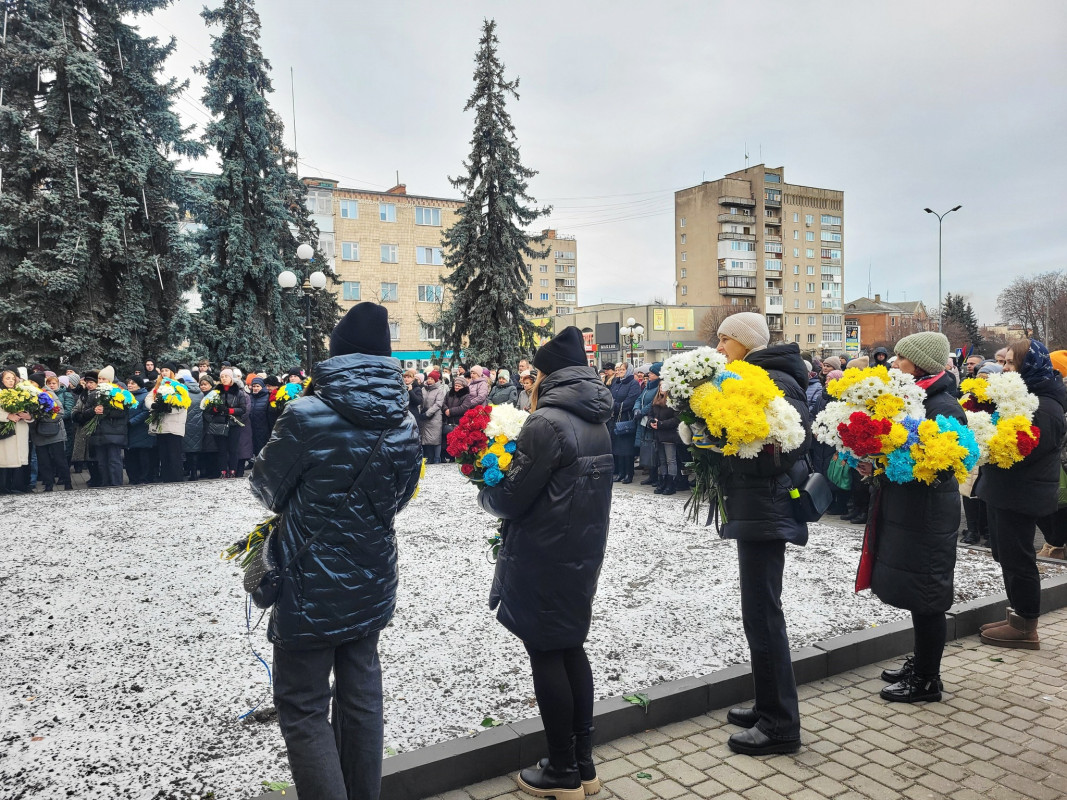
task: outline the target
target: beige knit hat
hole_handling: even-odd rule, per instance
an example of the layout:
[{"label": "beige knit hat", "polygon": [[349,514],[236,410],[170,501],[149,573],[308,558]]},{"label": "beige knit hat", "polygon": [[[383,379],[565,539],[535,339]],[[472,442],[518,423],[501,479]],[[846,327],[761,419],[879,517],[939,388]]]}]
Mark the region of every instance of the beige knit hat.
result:
[{"label": "beige knit hat", "polygon": [[865,369],[869,366],[869,356],[859,356],[852,359],[847,362],[846,369],[854,368]]},{"label": "beige knit hat", "polygon": [[908,336],[900,340],[895,346],[894,350],[897,355],[910,361],[928,375],[936,374],[944,370],[949,357],[950,344],[946,336],[938,332],[920,332]]},{"label": "beige knit hat", "polygon": [[114,367],[109,365],[101,369],[98,374],[99,380],[101,382],[113,383],[115,378],[115,371]]},{"label": "beige knit hat", "polygon": [[823,360],[823,366],[829,366],[833,370],[840,370],[842,366],[841,359],[836,356],[832,356]]},{"label": "beige knit hat", "polygon": [[770,332],[764,315],[753,312],[739,312],[728,317],[720,324],[717,333],[728,337],[736,341],[750,351],[758,347],[764,347],[768,345],[770,340]]}]

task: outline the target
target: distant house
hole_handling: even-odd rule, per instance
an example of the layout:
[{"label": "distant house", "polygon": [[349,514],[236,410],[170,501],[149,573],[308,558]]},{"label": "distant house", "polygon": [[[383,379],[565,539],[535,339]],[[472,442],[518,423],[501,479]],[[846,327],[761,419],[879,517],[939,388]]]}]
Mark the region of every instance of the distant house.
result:
[{"label": "distant house", "polygon": [[915,301],[892,303],[882,300],[880,294],[875,294],[874,299],[863,297],[846,303],[843,308],[846,328],[857,325],[860,329],[860,341],[861,349],[869,353],[871,349],[880,346],[890,347],[906,335],[928,329],[930,324],[929,314],[921,301]]}]

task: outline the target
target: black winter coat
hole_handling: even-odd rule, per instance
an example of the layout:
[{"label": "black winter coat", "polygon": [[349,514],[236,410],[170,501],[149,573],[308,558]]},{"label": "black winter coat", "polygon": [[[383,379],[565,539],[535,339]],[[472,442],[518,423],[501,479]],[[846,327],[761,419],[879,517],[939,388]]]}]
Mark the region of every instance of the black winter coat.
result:
[{"label": "black winter coat", "polygon": [[625,421],[634,419],[634,407],[643,389],[634,376],[630,376],[622,379],[616,378],[612,383],[609,388],[613,403],[611,420],[616,421]]},{"label": "black winter coat", "polygon": [[515,405],[518,397],[518,391],[514,385],[509,383],[503,386],[495,385],[489,390],[487,401],[493,405]]},{"label": "black winter coat", "polygon": [[[182,444],[184,453],[214,452],[213,438],[206,433],[204,421],[204,413],[201,407],[204,395],[198,384],[186,384],[190,397],[190,406],[186,415],[185,433]],[[205,442],[210,438],[212,442],[211,447],[205,447]]]},{"label": "black winter coat", "polygon": [[148,392],[146,388],[140,387],[131,392],[138,402],[137,406],[129,412],[127,449],[149,449],[156,445],[155,437],[148,433],[148,420],[150,413],[144,402]]},{"label": "black winter coat", "polygon": [[734,456],[726,457],[722,482],[727,520],[721,531],[722,537],[750,541],[784,540],[797,545],[805,545],[808,538],[807,524],[795,521],[793,502],[789,495],[790,489],[800,484],[808,475],[807,463],[803,460],[810,446],[810,417],[806,401],[807,373],[796,342],[771,346],[750,352],[744,360],[766,370],[776,385],[784,392],[786,400],[798,411],[807,433],[805,444],[790,453],[760,453],[755,459],[744,459]]},{"label": "black winter coat", "polygon": [[[272,609],[267,635],[272,642],[286,649],[308,649],[338,645],[359,639],[386,627],[395,609],[397,583],[395,517],[411,498],[418,484],[422,455],[417,426],[409,411],[400,362],[395,358],[353,354],[331,358],[313,366],[314,395],[289,400],[254,465],[250,485],[263,504],[284,517],[279,539],[281,564],[287,564],[311,535],[320,534],[286,575],[279,600]],[[345,498],[383,431],[382,444],[355,494]]]},{"label": "black winter coat", "polygon": [[1028,456],[1008,470],[987,464],[981,468],[977,486],[978,496],[992,507],[1014,511],[1029,517],[1039,518],[1056,512],[1060,463],[1060,451],[1067,425],[1065,414],[1067,407],[1067,393],[1062,382],[1058,378],[1039,386],[1027,388],[1039,398],[1039,405],[1032,422],[1040,431],[1039,443]]},{"label": "black winter coat", "polygon": [[258,454],[269,438],[271,429],[268,424],[269,394],[264,388],[257,393],[249,393],[249,420],[245,423],[251,425],[252,431],[253,455]]},{"label": "black winter coat", "polygon": [[551,372],[540,385],[537,409],[527,420],[520,432],[512,464],[501,484],[481,489],[478,502],[485,511],[507,521],[490,596],[490,608],[497,610],[497,619],[510,631],[534,649],[549,650],[576,647],[585,642],[591,622],[592,604],[605,551],[611,502],[613,459],[606,423],[611,418],[612,398],[592,368],[575,366]]},{"label": "black winter coat", "polygon": [[[931,486],[919,481],[900,484],[885,482],[876,489],[872,502],[877,504],[874,563],[871,581],[872,592],[888,605],[924,614],[940,613],[948,610],[953,602],[953,579],[961,512],[959,485],[954,476],[947,473]],[[925,412],[929,420],[943,415],[967,424],[966,415],[955,396],[956,386],[954,379],[946,372],[926,389]]]},{"label": "black winter coat", "polygon": [[96,415],[94,410],[97,405],[103,405],[103,412],[93,434],[87,438],[89,447],[104,445],[126,447],[128,439],[128,411],[114,407],[100,397],[100,392],[94,391],[81,396],[73,415],[76,422],[84,425]]},{"label": "black winter coat", "polygon": [[649,432],[653,433],[656,443],[675,444],[682,445],[678,431],[680,419],[677,411],[666,404],[660,405],[653,403],[650,408],[649,413],[650,418],[656,421],[657,428],[648,427],[645,434],[647,438]]}]

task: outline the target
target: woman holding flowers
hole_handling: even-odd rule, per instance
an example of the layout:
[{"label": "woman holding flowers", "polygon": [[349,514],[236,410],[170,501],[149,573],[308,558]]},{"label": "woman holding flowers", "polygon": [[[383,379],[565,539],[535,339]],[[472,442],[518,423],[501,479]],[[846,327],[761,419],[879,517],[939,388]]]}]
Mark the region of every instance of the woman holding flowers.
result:
[{"label": "woman holding flowers", "polygon": [[[91,475],[90,486],[123,486],[123,452],[128,442],[128,407],[120,400],[112,400],[111,393],[121,394],[122,390],[107,381],[98,381],[99,373],[87,372],[84,377],[86,392],[79,400],[74,413],[75,420],[82,424],[85,434]],[[104,368],[108,373],[113,381],[113,368]],[[134,398],[127,392],[131,405]]]},{"label": "woman holding flowers", "polygon": [[67,491],[72,489],[71,478],[65,452],[66,444],[66,431],[62,420],[63,410],[61,403],[53,388],[58,388],[58,381],[55,376],[47,377],[41,372],[32,376],[30,380],[42,388],[42,395],[38,396],[39,407],[34,420],[30,427],[30,437],[37,455],[38,467],[38,477],[43,484],[45,492],[52,492],[56,483],[62,483]]},{"label": "woman holding flowers", "polygon": [[[961,506],[957,477],[947,469],[930,483],[918,479],[903,483],[880,480],[872,504],[875,513],[874,528],[876,533],[871,588],[883,603],[912,612],[914,653],[900,669],[884,670],[881,678],[892,685],[881,689],[882,700],[910,703],[941,700],[940,666],[946,639],[946,612],[953,603],[953,581]],[[927,421],[943,417],[966,425],[968,419],[955,395],[956,382],[944,369],[949,357],[949,340],[940,332],[920,332],[903,338],[896,344],[894,369],[914,377],[917,385],[925,391],[924,408]],[[858,470],[867,477],[873,473],[872,464],[862,462]]]},{"label": "woman holding flowers", "polygon": [[225,425],[225,436],[218,440],[219,452],[218,456],[223,477],[233,478],[243,474],[243,462],[241,456],[242,439],[240,429],[247,414],[249,403],[247,395],[236,383],[231,368],[223,368],[220,373],[220,382],[215,388],[220,402],[205,409],[207,418],[216,428]]},{"label": "woman holding flowers", "polygon": [[[0,439],[0,494],[23,493],[29,491],[28,482],[29,447],[29,422],[33,419],[28,411],[15,410],[16,403],[2,400],[0,404]],[[0,397],[13,396],[20,377],[12,370],[4,370],[0,376]],[[6,401],[9,408],[3,407]]]},{"label": "woman holding flowers", "polygon": [[612,442],[606,426],[612,415],[612,396],[587,363],[582,332],[573,326],[566,328],[538,350],[532,363],[540,372],[531,393],[532,412],[517,435],[516,449],[502,481],[481,490],[478,503],[491,515],[506,521],[490,596],[490,608],[496,609],[498,621],[522,641],[530,657],[535,691],[548,742],[549,760],[519,773],[520,789],[536,796],[553,796],[558,800],[579,800],[600,788],[592,758],[593,675],[584,648],[592,618],[592,603],[605,550],[611,499]]},{"label": "woman holding flowers", "polygon": [[796,752],[801,746],[798,698],[781,598],[786,544],[805,545],[808,537],[807,524],[796,521],[790,491],[807,477],[808,471],[803,459],[810,442],[810,419],[806,401],[807,372],[796,343],[769,346],[770,333],[764,316],[753,312],[743,312],[727,317],[718,329],[718,351],[731,363],[747,362],[764,369],[790,406],[798,412],[806,433],[803,445],[784,453],[778,446],[765,447],[755,458],[725,457],[721,484],[727,520],[721,535],[737,540],[742,620],[750,651],[755,695],[755,707],[732,709],[728,721],[747,729],[729,737],[728,746],[736,752],[753,755]]},{"label": "woman holding flowers", "polygon": [[1003,647],[1040,649],[1037,624],[1040,613],[1040,580],[1035,558],[1034,543],[1036,520],[1056,512],[1060,463],[1060,447],[1064,437],[1067,396],[1063,381],[1053,367],[1047,347],[1037,340],[1023,339],[1008,345],[1005,372],[1018,372],[1028,391],[1039,400],[1031,423],[1039,432],[1037,443],[1026,453],[1019,452],[1019,461],[1006,468],[990,462],[982,467],[978,487],[979,495],[987,504],[990,534],[994,556],[1001,565],[1010,606],[1005,622],[982,629],[981,638],[985,643]]},{"label": "woman holding flowers", "polygon": [[160,365],[158,376],[152,388],[144,399],[144,406],[150,410],[149,433],[156,436],[159,452],[161,482],[177,482],[183,480],[183,440],[188,412],[188,402],[183,406],[169,402],[167,396],[184,390],[188,399],[188,392],[176,378],[177,364],[173,362],[165,362]]}]

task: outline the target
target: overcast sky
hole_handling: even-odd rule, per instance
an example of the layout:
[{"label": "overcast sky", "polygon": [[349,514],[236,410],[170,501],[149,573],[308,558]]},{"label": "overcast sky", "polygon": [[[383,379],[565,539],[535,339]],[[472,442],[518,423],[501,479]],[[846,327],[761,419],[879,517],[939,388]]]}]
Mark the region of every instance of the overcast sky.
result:
[{"label": "overcast sky", "polygon": [[[263,50],[273,64],[274,106],[286,121],[288,144],[293,146],[290,68],[295,72],[296,116],[301,174],[336,178],[345,187],[385,190],[400,176],[410,193],[456,197],[446,177],[461,172],[474,120],[462,110],[472,88],[473,61],[483,17],[495,17],[506,73],[520,78],[520,99],[510,106],[525,165],[540,172],[530,185],[533,196],[555,209],[545,224],[579,238],[579,302],[673,300],[673,191],[744,167],[746,144],[751,164],[784,165],[788,182],[845,191],[845,300],[867,294],[869,264],[873,290],[892,300],[936,301],[938,220],[922,211],[964,206],[944,221],[944,290],[970,293],[982,323],[994,321],[996,293],[1014,276],[1067,267],[1067,204],[1060,198],[1067,178],[1067,3],[1062,0],[923,2],[641,2],[351,2],[259,0]],[[202,81],[191,69],[211,52],[198,0],[178,0],[171,9],[138,23],[146,33],[179,38],[167,70],[193,82],[177,108],[189,122],[203,125]]]}]

